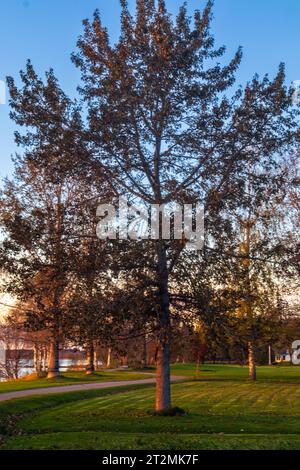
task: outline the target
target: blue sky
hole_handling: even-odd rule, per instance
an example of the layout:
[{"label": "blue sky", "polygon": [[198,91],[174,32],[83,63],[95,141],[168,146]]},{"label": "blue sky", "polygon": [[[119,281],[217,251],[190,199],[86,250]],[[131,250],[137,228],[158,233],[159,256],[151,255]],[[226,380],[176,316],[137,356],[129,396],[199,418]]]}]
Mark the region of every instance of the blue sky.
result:
[{"label": "blue sky", "polygon": [[[8,75],[17,77],[20,69],[24,67],[27,58],[31,59],[37,71],[42,74],[48,67],[53,67],[63,87],[70,95],[74,96],[79,79],[79,73],[70,61],[70,53],[75,50],[76,40],[82,29],[82,19],[90,17],[95,9],[99,8],[104,22],[110,30],[112,40],[117,39],[119,28],[119,0],[1,0],[0,9],[1,20],[0,33],[1,54],[0,67],[0,81]],[[237,77],[239,83],[243,84],[252,77],[255,72],[262,74],[266,73],[275,74],[279,62],[285,62],[287,67],[287,82],[300,79],[300,36],[299,32],[300,4],[299,0],[215,0],[213,30],[217,45],[225,44],[228,49],[228,55],[232,55],[239,45],[243,45],[244,57]],[[0,178],[12,173],[11,155],[16,151],[13,138],[14,125],[9,119],[9,105],[0,105]],[[165,0],[171,12],[176,12],[183,0]],[[206,3],[202,0],[188,0],[189,11],[200,8]],[[136,0],[129,0],[129,5],[133,7]]]}]

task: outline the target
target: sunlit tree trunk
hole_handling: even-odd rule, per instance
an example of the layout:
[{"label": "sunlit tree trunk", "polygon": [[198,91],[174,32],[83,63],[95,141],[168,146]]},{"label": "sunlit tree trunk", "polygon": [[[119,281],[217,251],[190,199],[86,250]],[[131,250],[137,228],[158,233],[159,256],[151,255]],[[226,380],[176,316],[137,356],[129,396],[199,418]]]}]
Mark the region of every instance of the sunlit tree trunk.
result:
[{"label": "sunlit tree trunk", "polygon": [[43,353],[43,349],[42,345],[40,345],[38,353],[38,364],[39,372],[42,372],[43,366],[42,367]]},{"label": "sunlit tree trunk", "polygon": [[48,349],[46,345],[43,347],[42,354],[42,370],[45,371],[47,370],[48,362]]},{"label": "sunlit tree trunk", "polygon": [[[253,329],[253,320],[251,294],[251,285],[250,270],[251,264],[250,260],[251,238],[251,228],[253,223],[249,214],[249,216],[245,224],[245,252],[246,258],[244,261],[244,265],[246,269],[246,309],[248,321],[252,322],[251,323],[251,329]],[[256,379],[256,371],[255,358],[254,343],[251,338],[248,342],[248,356],[249,376],[250,380],[255,381]],[[250,176],[247,183],[248,185],[248,193],[251,194],[251,183]]]},{"label": "sunlit tree trunk", "polygon": [[34,361],[33,359],[34,364],[34,368],[37,374],[39,373],[41,369],[40,368],[40,350],[38,341],[35,341],[34,344]]},{"label": "sunlit tree trunk", "polygon": [[58,339],[54,336],[51,340],[50,344],[48,360],[48,371],[47,378],[52,378],[56,377],[60,375],[59,368],[59,343]]},{"label": "sunlit tree trunk", "polygon": [[94,348],[94,370],[97,370],[98,368],[98,352],[96,348]]},{"label": "sunlit tree trunk", "polygon": [[168,274],[166,249],[162,241],[160,242],[158,248],[158,272],[159,290],[161,314],[160,317],[159,334],[157,350],[156,395],[156,411],[168,410],[171,406],[170,377],[170,316],[169,303],[168,280]]},{"label": "sunlit tree trunk", "polygon": [[86,374],[89,375],[93,374],[95,370],[94,359],[94,346],[93,341],[90,341],[87,346],[86,352],[87,358]]},{"label": "sunlit tree trunk", "polygon": [[143,357],[142,364],[143,368],[146,368],[148,364],[147,363],[147,334],[145,334],[143,344]]},{"label": "sunlit tree trunk", "polygon": [[[63,291],[64,277],[57,267],[55,270],[55,281],[53,295],[52,313],[53,317],[53,322],[52,337],[50,341],[50,347],[48,361],[48,373],[47,377],[50,378],[56,377],[60,375],[59,368],[59,342],[61,307],[61,295]],[[63,252],[62,245],[62,237],[64,213],[62,202],[62,187],[60,183],[56,190],[56,209],[55,238],[55,247],[53,255],[53,262],[56,266],[60,266]],[[50,276],[53,276],[52,272]]]},{"label": "sunlit tree trunk", "polygon": [[254,346],[252,341],[249,341],[248,344],[248,354],[249,372],[249,376],[250,380],[255,381],[256,379],[256,370],[255,357]]},{"label": "sunlit tree trunk", "polygon": [[111,367],[111,353],[112,351],[110,346],[108,349],[107,358],[106,367],[109,368]]},{"label": "sunlit tree trunk", "polygon": [[272,348],[270,344],[268,347],[268,362],[271,367],[272,364]]}]

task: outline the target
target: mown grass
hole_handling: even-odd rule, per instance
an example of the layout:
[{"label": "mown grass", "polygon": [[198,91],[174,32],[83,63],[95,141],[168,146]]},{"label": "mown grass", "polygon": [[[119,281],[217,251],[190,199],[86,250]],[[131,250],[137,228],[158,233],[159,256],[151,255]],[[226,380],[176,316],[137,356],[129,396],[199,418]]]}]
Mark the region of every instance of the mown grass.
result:
[{"label": "mown grass", "polygon": [[21,450],[25,449],[32,450],[77,450],[81,449],[104,450],[186,450],[287,450],[300,450],[300,437],[297,435],[276,435],[272,436],[260,435],[205,435],[195,434],[177,435],[156,433],[154,434],[121,433],[83,432],[71,432],[63,433],[60,432],[52,434],[34,435],[29,438],[19,437],[7,443],[2,450]]},{"label": "mown grass", "polygon": [[[155,367],[142,370],[124,370],[112,371],[100,370],[89,376],[86,375],[84,371],[78,371],[64,372],[60,377],[52,379],[42,378],[27,378],[16,380],[12,380],[4,382],[0,382],[0,393],[22,390],[49,387],[69,385],[84,383],[113,381],[134,380],[150,378],[151,374],[155,373]],[[222,380],[228,380],[243,381],[248,379],[248,368],[237,365],[201,365],[200,374],[197,378],[195,364],[174,364],[171,368],[172,375],[182,376],[193,379],[209,381]],[[259,380],[282,381],[297,381],[300,374],[299,368],[295,366],[289,366],[285,367],[279,366],[262,366],[258,368],[258,376]]]},{"label": "mown grass", "polygon": [[[213,364],[202,364],[200,367],[200,373],[197,377],[198,380],[226,380],[243,381],[248,379],[248,366]],[[297,382],[300,380],[300,367],[292,365],[290,366],[275,365],[273,366],[259,366],[257,369],[258,380],[270,381]],[[196,368],[195,364],[188,363],[186,364],[173,364],[171,370],[174,375],[185,376],[194,379],[196,378]]]},{"label": "mown grass", "polygon": [[[237,449],[300,449],[300,369],[296,367],[287,368],[273,367],[259,369],[259,380],[255,383],[250,383],[244,376],[244,369],[233,366],[207,366],[209,378],[203,377],[196,381],[191,380],[194,365],[175,366],[172,371],[179,375],[186,375],[188,382],[178,383],[172,385],[173,405],[186,409],[186,416],[162,417],[152,415],[155,389],[153,385],[107,390],[97,390],[15,400],[2,404],[2,418],[8,422],[7,434],[1,449],[160,449],[164,450]],[[19,419],[15,422],[9,421],[19,413]]]},{"label": "mown grass", "polygon": [[112,381],[135,380],[150,378],[153,377],[149,374],[145,373],[140,373],[132,370],[104,371],[97,371],[91,375],[86,375],[84,371],[79,371],[65,372],[59,377],[51,379],[43,378],[25,378],[17,380],[11,380],[3,382],[0,382],[0,393],[30,389],[52,387],[68,385],[81,384],[93,382],[108,382]]}]

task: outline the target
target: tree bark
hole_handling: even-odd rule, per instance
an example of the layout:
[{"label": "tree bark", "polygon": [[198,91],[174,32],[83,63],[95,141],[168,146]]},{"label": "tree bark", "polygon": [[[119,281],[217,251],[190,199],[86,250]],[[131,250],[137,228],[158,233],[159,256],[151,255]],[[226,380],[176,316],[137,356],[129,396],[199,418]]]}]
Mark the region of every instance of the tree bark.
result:
[{"label": "tree bark", "polygon": [[108,348],[107,358],[106,367],[109,368],[111,367],[111,347]]},{"label": "tree bark", "polygon": [[255,361],[254,346],[252,341],[249,341],[248,346],[248,353],[249,371],[249,376],[250,380],[255,381],[256,379],[256,366]]},{"label": "tree bark", "polygon": [[167,410],[171,408],[170,377],[170,316],[169,303],[168,280],[168,274],[166,250],[164,243],[160,240],[158,247],[158,276],[159,288],[160,308],[161,312],[159,320],[160,322],[157,356],[156,383],[156,411]]},{"label": "tree bark", "polygon": [[42,371],[46,371],[47,370],[48,362],[48,350],[47,346],[44,346],[42,352]]},{"label": "tree bark", "polygon": [[97,370],[98,368],[98,353],[97,348],[94,348],[94,370]]},{"label": "tree bark", "polygon": [[196,377],[198,378],[200,374],[200,364],[201,358],[200,351],[198,351],[197,354],[196,369]]},{"label": "tree bark", "polygon": [[160,343],[158,347],[157,360],[156,385],[156,411],[168,410],[171,406],[170,383],[170,348],[168,343]]},{"label": "tree bark", "polygon": [[54,337],[54,338],[51,339],[50,346],[48,361],[48,371],[47,378],[52,378],[56,377],[60,375],[59,368],[59,343],[58,339]]},{"label": "tree bark", "polygon": [[42,345],[41,345],[38,352],[38,364],[39,372],[42,372],[42,360],[43,352]]},{"label": "tree bark", "polygon": [[270,344],[268,347],[268,363],[271,367],[272,363],[272,348]]},{"label": "tree bark", "polygon": [[41,371],[40,364],[40,350],[38,341],[35,341],[34,344],[34,367],[35,371],[37,374]]},{"label": "tree bark", "polygon": [[87,356],[86,375],[90,375],[94,373],[95,369],[94,362],[94,348],[93,341],[90,341],[88,345],[87,346],[86,354]]},{"label": "tree bark", "polygon": [[143,357],[142,364],[143,368],[146,368],[148,364],[147,363],[147,335],[145,334],[143,342]]}]

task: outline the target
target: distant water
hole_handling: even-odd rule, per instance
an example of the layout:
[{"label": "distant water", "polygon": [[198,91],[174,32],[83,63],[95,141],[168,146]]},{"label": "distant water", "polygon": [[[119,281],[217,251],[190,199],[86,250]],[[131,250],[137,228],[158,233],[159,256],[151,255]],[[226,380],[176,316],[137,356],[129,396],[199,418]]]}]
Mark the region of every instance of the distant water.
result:
[{"label": "distant water", "polygon": [[[69,369],[75,368],[80,370],[80,369],[85,367],[85,363],[82,361],[75,360],[69,359],[63,359],[61,360],[60,361],[60,371],[65,371]],[[29,375],[35,372],[33,360],[28,360],[22,367],[20,370],[19,374],[19,378],[26,377],[24,376]],[[4,381],[4,379],[0,379],[0,381]]]}]

